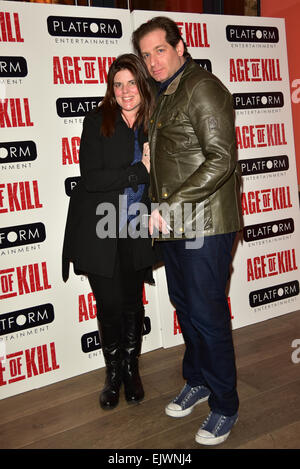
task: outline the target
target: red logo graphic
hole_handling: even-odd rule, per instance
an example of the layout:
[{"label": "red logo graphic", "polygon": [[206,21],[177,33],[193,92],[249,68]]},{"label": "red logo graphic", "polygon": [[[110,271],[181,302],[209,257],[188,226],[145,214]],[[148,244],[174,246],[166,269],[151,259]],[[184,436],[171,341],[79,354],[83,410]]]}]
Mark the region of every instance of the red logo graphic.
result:
[{"label": "red logo graphic", "polygon": [[0,214],[2,213],[29,210],[38,208],[42,208],[44,206],[40,203],[38,185],[37,179],[32,181],[24,181],[4,184],[0,184]]},{"label": "red logo graphic", "polygon": [[263,213],[278,210],[284,209],[292,207],[290,192],[290,186],[282,187],[277,187],[253,191],[250,191],[242,194],[242,211],[243,215],[249,215],[257,213]]},{"label": "red logo graphic", "polygon": [[296,262],[295,249],[291,249],[272,253],[247,259],[247,281],[249,282],[254,280],[258,280],[262,278],[272,277],[288,272],[293,271],[298,269]]},{"label": "red logo graphic", "polygon": [[145,305],[149,303],[149,302],[146,298],[146,293],[145,284],[143,287],[143,305]]},{"label": "red logo graphic", "polygon": [[[96,303],[95,298],[92,292],[88,293],[90,294],[85,295],[83,294],[78,296],[79,314],[79,322],[87,321],[87,320],[96,318],[97,314],[97,307]],[[146,296],[145,285],[143,288],[143,303],[144,305],[149,303],[146,298]]]},{"label": "red logo graphic", "polygon": [[0,12],[0,42],[24,42],[24,40],[21,36],[19,17],[18,13]]},{"label": "red logo graphic", "polygon": [[23,127],[27,127],[35,125],[31,120],[29,104],[28,98],[22,98],[24,99],[16,98],[9,98],[5,99],[0,99],[0,128]]},{"label": "red logo graphic", "polygon": [[258,148],[285,145],[287,144],[285,133],[285,127],[284,123],[274,123],[272,124],[262,124],[254,125],[236,126],[237,149]]},{"label": "red logo graphic", "polygon": [[176,310],[174,310],[173,323],[174,328],[173,331],[173,335],[177,335],[177,333],[181,334],[182,333],[181,329],[176,312]]},{"label": "red logo graphic", "polygon": [[97,57],[93,56],[85,57],[72,57],[66,56],[61,58],[57,56],[53,56],[53,80],[54,84],[92,84],[107,83],[107,73],[110,66],[116,58],[114,57]]},{"label": "red logo graphic", "polygon": [[210,47],[210,44],[208,42],[207,27],[207,23],[196,23],[180,22],[176,22],[181,34],[185,39],[187,47]]},{"label": "red logo graphic", "polygon": [[234,319],[234,317],[232,313],[231,304],[231,302],[230,297],[227,297],[227,300],[230,314],[230,318],[233,319]]},{"label": "red logo graphic", "polygon": [[92,292],[86,296],[83,294],[78,296],[79,312],[79,322],[85,321],[96,318],[97,312],[97,308],[94,296]]},{"label": "red logo graphic", "polygon": [[[181,334],[182,333],[181,329],[176,312],[176,310],[174,310],[173,317],[173,335]],[[235,317],[232,315],[231,306],[230,297],[227,297],[227,300],[230,313],[230,318],[232,319]]]},{"label": "red logo graphic", "polygon": [[282,81],[282,78],[280,72],[280,64],[279,59],[267,58],[268,59],[258,58],[252,58],[250,59],[246,58],[242,59],[242,58],[235,59],[231,58],[229,63],[230,67],[230,82],[259,82]]},{"label": "red logo graphic", "polygon": [[48,281],[47,265],[45,261],[40,264],[36,263],[27,265],[9,268],[0,270],[0,299],[7,299],[21,295],[28,294],[52,288]]},{"label": "red logo graphic", "polygon": [[62,163],[63,165],[67,165],[78,164],[79,162],[79,153],[80,141],[80,137],[73,137],[69,139],[68,137],[64,137],[63,139],[62,137]]},{"label": "red logo graphic", "polygon": [[57,362],[55,346],[54,341],[49,344],[46,344],[20,351],[8,354],[4,357],[0,357],[0,386],[10,384],[30,378],[59,369],[60,367]]}]

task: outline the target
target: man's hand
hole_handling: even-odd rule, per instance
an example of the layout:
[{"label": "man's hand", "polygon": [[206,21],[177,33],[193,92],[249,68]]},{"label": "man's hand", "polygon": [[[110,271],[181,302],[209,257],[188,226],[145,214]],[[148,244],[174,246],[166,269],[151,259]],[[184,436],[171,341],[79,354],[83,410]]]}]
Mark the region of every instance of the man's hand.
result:
[{"label": "man's hand", "polygon": [[158,209],[155,209],[151,214],[149,220],[149,232],[152,237],[154,231],[154,227],[155,228],[164,234],[169,234],[169,227],[166,222],[161,216]]}]

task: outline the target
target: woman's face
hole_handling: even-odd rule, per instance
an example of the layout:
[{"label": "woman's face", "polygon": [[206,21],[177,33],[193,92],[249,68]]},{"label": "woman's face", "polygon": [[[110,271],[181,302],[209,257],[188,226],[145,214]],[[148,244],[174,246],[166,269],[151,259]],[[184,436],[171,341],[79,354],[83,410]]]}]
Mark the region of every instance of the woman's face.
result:
[{"label": "woman's face", "polygon": [[121,108],[122,112],[136,113],[139,108],[141,103],[141,99],[137,84],[135,78],[129,70],[125,69],[116,73],[113,84],[115,97],[117,102]]}]

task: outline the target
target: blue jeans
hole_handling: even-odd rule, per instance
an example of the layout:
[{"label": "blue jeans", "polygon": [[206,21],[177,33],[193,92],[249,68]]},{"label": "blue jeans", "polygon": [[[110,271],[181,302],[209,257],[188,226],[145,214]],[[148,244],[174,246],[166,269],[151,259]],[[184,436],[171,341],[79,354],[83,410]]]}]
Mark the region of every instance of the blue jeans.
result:
[{"label": "blue jeans", "polygon": [[195,245],[196,249],[187,249],[185,240],[161,242],[166,271],[169,296],[176,309],[178,319],[186,346],[183,362],[183,375],[190,386],[205,385],[211,390],[209,405],[212,411],[225,415],[230,416],[237,412],[239,402],[236,387],[236,370],[230,316],[226,293],[226,285],[229,278],[229,269],[231,261],[231,252],[236,233],[225,234],[205,237],[203,246],[200,248]]}]

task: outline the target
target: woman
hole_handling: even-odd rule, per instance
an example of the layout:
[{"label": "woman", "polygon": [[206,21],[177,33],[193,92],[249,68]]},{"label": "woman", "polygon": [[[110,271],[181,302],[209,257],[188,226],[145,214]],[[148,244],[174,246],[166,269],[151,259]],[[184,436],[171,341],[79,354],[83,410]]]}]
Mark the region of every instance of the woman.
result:
[{"label": "woman", "polygon": [[[143,285],[150,267],[154,264],[154,255],[149,237],[125,237],[119,233],[124,233],[134,217],[127,215],[130,203],[150,204],[147,197],[150,169],[149,148],[147,142],[147,123],[152,109],[153,101],[147,78],[147,71],[143,62],[134,54],[124,54],[115,60],[109,70],[106,94],[99,108],[89,113],[84,120],[79,153],[81,180],[72,192],[65,235],[63,255],[63,275],[65,282],[68,277],[69,261],[73,261],[75,271],[84,272],[87,276],[96,300],[98,322],[102,349],[106,365],[106,379],[105,386],[100,395],[100,406],[105,409],[111,409],[118,404],[120,387],[123,380],[125,390],[125,396],[128,402],[138,402],[144,398],[144,392],[138,369],[138,359],[141,349],[144,316],[143,295]],[[112,207],[117,215],[108,221],[109,229],[106,236],[100,233],[101,219],[105,228],[107,224],[107,211]],[[124,200],[128,202],[124,207]]]}]

